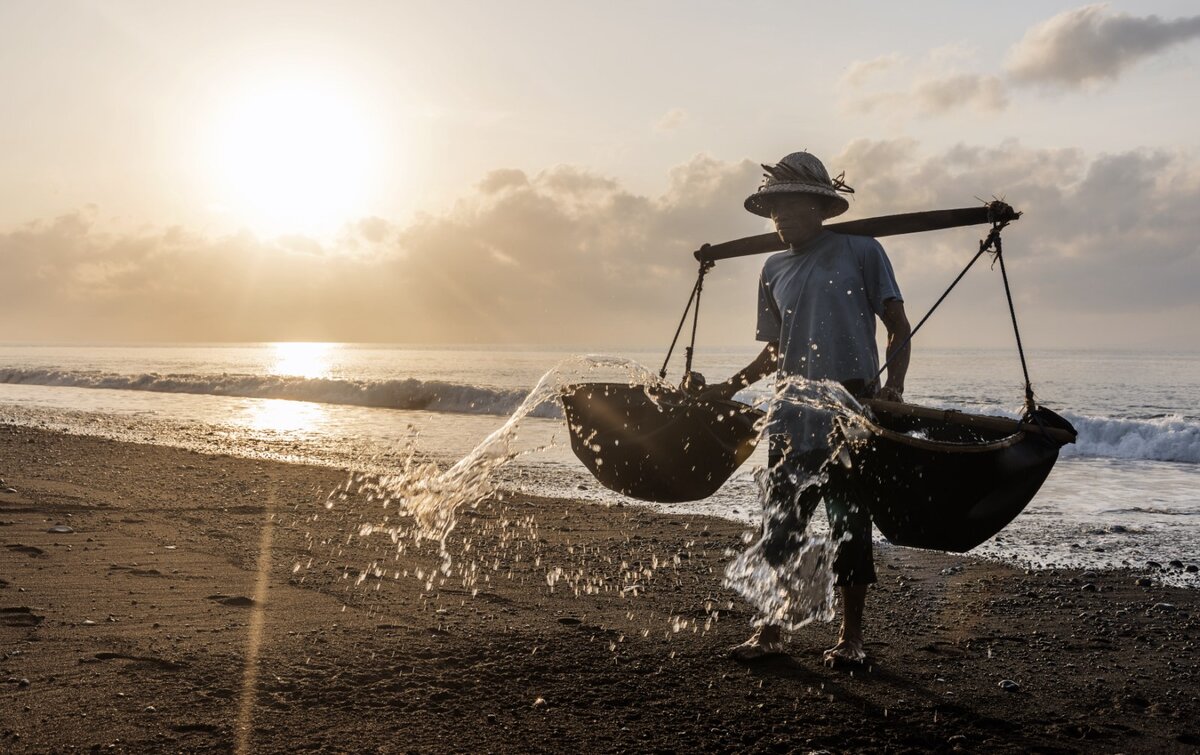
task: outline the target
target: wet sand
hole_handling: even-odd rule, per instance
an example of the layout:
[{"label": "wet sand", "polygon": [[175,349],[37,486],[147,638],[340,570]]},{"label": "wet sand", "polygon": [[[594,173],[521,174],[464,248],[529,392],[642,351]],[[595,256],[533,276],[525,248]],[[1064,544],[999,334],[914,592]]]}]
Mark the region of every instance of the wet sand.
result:
[{"label": "wet sand", "polygon": [[[719,584],[727,549],[738,547],[742,526],[718,519],[656,515],[639,509],[507,496],[464,516],[450,543],[461,564],[477,565],[475,587],[427,576],[439,561],[434,547],[409,548],[399,558],[386,534],[362,534],[361,524],[380,521],[380,504],[356,495],[327,511],[326,498],[348,480],[341,470],[198,454],[0,425],[0,475],[15,492],[0,492],[0,751],[364,752],[887,751],[1194,752],[1200,745],[1200,608],[1195,591],[1142,583],[1130,572],[1024,571],[958,556],[887,547],[876,553],[881,581],[868,600],[870,666],[824,669],[819,652],[833,641],[835,626],[816,624],[792,635],[790,656],[740,666],[723,653],[749,633],[750,612]],[[638,595],[619,590],[641,569]]]}]

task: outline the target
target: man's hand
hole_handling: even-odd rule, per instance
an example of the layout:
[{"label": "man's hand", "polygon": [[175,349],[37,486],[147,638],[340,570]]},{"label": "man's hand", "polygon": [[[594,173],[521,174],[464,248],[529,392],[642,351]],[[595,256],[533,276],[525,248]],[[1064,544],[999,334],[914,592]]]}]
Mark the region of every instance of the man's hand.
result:
[{"label": "man's hand", "polygon": [[702,400],[730,400],[740,390],[745,386],[740,382],[726,381],[708,386],[695,395]]},{"label": "man's hand", "polygon": [[887,330],[887,349],[888,373],[887,382],[880,391],[879,398],[883,400],[901,402],[905,377],[908,367],[910,352],[909,340],[911,333],[911,328],[904,309],[903,302],[898,299],[889,299],[885,304],[884,312],[881,316]]}]

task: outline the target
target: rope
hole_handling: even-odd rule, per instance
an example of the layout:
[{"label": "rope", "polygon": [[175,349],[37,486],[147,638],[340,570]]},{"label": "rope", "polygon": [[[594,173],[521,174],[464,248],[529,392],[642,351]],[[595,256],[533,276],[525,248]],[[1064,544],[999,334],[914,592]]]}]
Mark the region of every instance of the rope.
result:
[{"label": "rope", "polygon": [[1002,253],[1002,244],[1000,239],[997,235],[995,247],[995,259],[999,262],[1006,295],[1024,377],[1025,385],[1026,411],[1031,412],[1037,407],[1031,383],[1015,313],[1015,309]]},{"label": "rope", "polygon": [[686,351],[686,372],[690,371],[698,321],[699,299],[705,274],[716,264],[711,261],[701,261],[698,276],[690,295],[659,373],[660,378],[665,379],[667,372],[668,365],[689,312],[695,302],[696,310],[693,322],[691,345]]},{"label": "rope", "polygon": [[712,268],[713,264],[714,263],[701,264],[695,288],[695,308],[693,314],[693,319],[691,337],[689,346],[685,350],[685,367],[684,374],[686,380],[692,371],[692,363],[698,326],[698,320],[700,308],[700,301],[702,293],[704,277],[708,269]]},{"label": "rope", "polygon": [[978,251],[913,329],[903,343],[893,350],[871,381],[870,385],[878,386],[880,377],[893,361],[910,343],[915,335],[980,257],[994,245],[998,245],[1000,241],[1000,232],[1007,225],[1008,221],[994,222],[988,237],[981,241]]}]

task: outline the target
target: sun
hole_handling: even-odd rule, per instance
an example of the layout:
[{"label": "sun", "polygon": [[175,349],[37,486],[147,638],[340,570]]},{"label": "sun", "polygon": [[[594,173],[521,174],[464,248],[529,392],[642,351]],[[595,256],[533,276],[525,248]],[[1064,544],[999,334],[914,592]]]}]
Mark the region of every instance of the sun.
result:
[{"label": "sun", "polygon": [[364,214],[372,187],[372,161],[378,150],[373,142],[368,118],[344,92],[330,82],[316,80],[276,81],[248,88],[227,104],[213,128],[210,164],[218,193],[216,204],[242,224],[262,233],[324,235],[335,231],[346,221]]}]

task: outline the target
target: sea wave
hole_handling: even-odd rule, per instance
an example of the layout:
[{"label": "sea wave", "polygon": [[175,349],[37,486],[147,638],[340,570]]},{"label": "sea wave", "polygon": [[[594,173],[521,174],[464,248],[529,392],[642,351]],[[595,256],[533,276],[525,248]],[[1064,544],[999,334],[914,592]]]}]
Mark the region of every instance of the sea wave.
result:
[{"label": "sea wave", "polygon": [[[395,409],[508,416],[518,408],[527,395],[527,391],[412,379],[380,380],[353,380],[289,376],[164,374],[150,373],[131,375],[97,372],[10,368],[0,370],[0,383],[100,389],[127,390],[289,400]],[[557,403],[544,402],[531,413],[534,417],[555,418],[563,416]]]},{"label": "sea wave", "polygon": [[[209,375],[144,373],[131,375],[89,371],[76,371],[41,368],[0,368],[0,383],[161,392],[289,400],[407,410],[504,416],[512,414],[527,396],[526,390],[413,379],[363,380],[232,374]],[[1063,457],[1111,458],[1200,464],[1200,421],[1176,416],[1153,418],[1121,418],[1063,413],[1079,432],[1078,442],[1062,449]],[[544,402],[532,412],[532,417],[559,418],[563,415],[557,402]],[[767,397],[751,390],[738,393],[738,399],[764,404]]]},{"label": "sea wave", "polygon": [[1063,457],[1094,457],[1191,463],[1200,463],[1200,422],[1175,416],[1146,419],[1131,419],[1064,414],[1078,432],[1078,441],[1061,449]]}]

